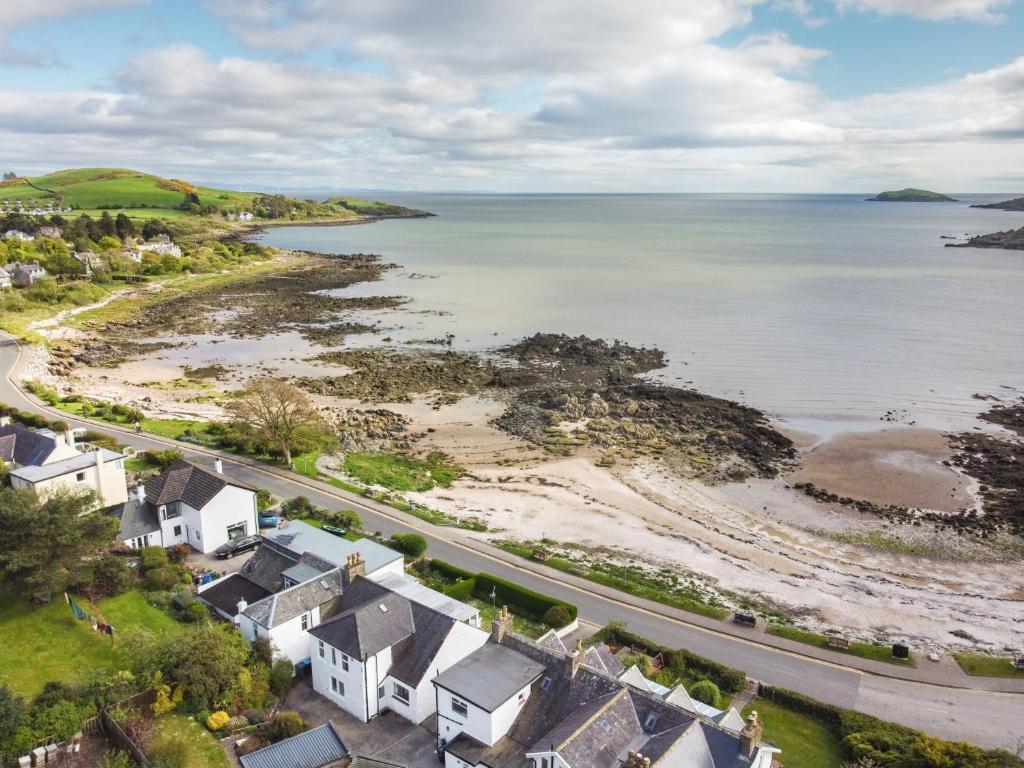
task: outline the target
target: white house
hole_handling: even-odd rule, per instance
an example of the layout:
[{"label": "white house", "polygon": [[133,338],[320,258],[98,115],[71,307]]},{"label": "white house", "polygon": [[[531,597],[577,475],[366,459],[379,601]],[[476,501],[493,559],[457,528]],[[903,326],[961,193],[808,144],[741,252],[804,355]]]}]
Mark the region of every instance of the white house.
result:
[{"label": "white house", "polygon": [[47,273],[41,265],[35,262],[26,263],[14,262],[8,265],[6,269],[10,272],[13,284],[19,287],[28,287],[45,277]]},{"label": "white house", "polygon": [[75,251],[71,253],[72,258],[79,262],[82,270],[82,274],[87,277],[92,275],[94,267],[98,267],[100,263],[96,253],[90,250],[84,251]]},{"label": "white house", "polygon": [[493,624],[489,642],[433,679],[437,695],[437,743],[447,768],[510,768],[528,765],[538,768],[704,768],[719,766],[734,768],[772,768],[780,750],[761,741],[763,727],[754,712],[745,722],[720,723],[649,692],[626,684],[594,665],[603,666],[601,658],[578,647],[569,653],[510,633],[511,617],[504,608]]},{"label": "white house", "polygon": [[256,494],[255,489],[224,474],[220,460],[216,460],[214,472],[185,461],[178,461],[163,472],[137,488],[122,509],[119,538],[130,547],[155,546],[166,547],[186,543],[199,552],[208,553],[234,539],[258,533]]},{"label": "white house", "polygon": [[[436,597],[425,599],[437,608],[413,601],[371,579],[356,577],[346,584],[336,606],[337,614],[310,629],[313,689],[365,723],[388,709],[414,723],[420,723],[436,711],[436,703],[432,680],[487,642],[488,633],[471,623],[457,618],[475,610],[421,586]],[[439,609],[446,600],[447,610]]]},{"label": "white house", "polygon": [[41,499],[62,491],[77,491],[88,489],[96,492],[101,509],[126,502],[128,497],[123,455],[104,448],[96,448],[88,452],[79,453],[75,456],[39,466],[18,467],[10,471],[10,481],[13,488],[33,488]]},{"label": "white house", "polygon": [[141,252],[152,252],[161,255],[181,256],[181,249],[177,244],[173,243],[168,235],[164,234],[160,234],[146,242],[136,245],[136,249]]},{"label": "white house", "polygon": [[39,229],[38,234],[43,237],[52,238],[60,238],[62,233],[60,228],[55,226],[41,226]]},{"label": "white house", "polygon": [[254,219],[254,215],[252,212],[245,211],[238,213],[238,221],[251,221]]},{"label": "white house", "polygon": [[12,229],[6,231],[4,238],[7,240],[16,240],[26,242],[30,242],[36,238],[32,235],[24,232],[20,230]]},{"label": "white house", "polygon": [[8,423],[0,427],[0,463],[8,465],[11,485],[16,488],[33,488],[42,499],[61,490],[89,489],[97,493],[100,507],[107,507],[122,503],[128,499],[123,454],[87,445],[76,445],[74,431],[58,433],[48,429],[33,430],[19,424]]},{"label": "white house", "polygon": [[136,263],[141,263],[142,259],[142,252],[136,248],[126,247],[121,250],[120,255]]}]

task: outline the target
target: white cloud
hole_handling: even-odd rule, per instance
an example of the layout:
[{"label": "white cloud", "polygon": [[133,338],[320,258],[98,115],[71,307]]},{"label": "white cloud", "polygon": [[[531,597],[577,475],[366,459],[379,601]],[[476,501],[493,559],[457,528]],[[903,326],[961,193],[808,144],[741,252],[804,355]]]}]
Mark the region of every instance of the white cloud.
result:
[{"label": "white cloud", "polygon": [[873,12],[884,15],[904,15],[937,21],[956,19],[963,19],[986,22],[996,22],[1002,20],[1000,12],[1016,0],[835,0],[839,11],[851,10],[865,12]]}]

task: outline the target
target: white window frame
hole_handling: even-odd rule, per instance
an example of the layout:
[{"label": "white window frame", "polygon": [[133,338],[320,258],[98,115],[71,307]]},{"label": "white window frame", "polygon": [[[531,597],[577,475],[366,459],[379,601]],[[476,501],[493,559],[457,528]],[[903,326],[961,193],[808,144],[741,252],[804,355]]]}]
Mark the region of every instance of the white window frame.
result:
[{"label": "white window frame", "polygon": [[411,696],[410,690],[405,686],[397,682],[393,682],[393,697],[398,701],[404,704],[409,705]]},{"label": "white window frame", "polygon": [[[325,656],[325,645],[323,640],[319,640],[318,643],[319,657],[323,659]],[[333,654],[333,648],[332,651]]]},{"label": "white window frame", "polygon": [[301,629],[306,632],[309,628],[310,622],[310,613],[303,613],[301,616]]},{"label": "white window frame", "polygon": [[331,675],[331,684],[332,692],[336,695],[343,697],[345,696],[345,688],[344,683],[337,678]]},{"label": "white window frame", "polygon": [[462,718],[468,718],[468,703],[452,695],[450,704],[452,713]]},{"label": "white window frame", "polygon": [[345,672],[349,671],[349,666],[350,658],[345,653],[341,653],[341,667]]}]

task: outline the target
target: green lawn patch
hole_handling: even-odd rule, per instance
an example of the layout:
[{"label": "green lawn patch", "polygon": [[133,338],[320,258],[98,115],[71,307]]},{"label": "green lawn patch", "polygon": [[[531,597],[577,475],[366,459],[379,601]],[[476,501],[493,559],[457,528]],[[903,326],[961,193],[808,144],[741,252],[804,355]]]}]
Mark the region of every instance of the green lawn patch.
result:
[{"label": "green lawn patch", "polygon": [[757,711],[759,717],[764,724],[764,740],[782,749],[780,759],[787,768],[838,768],[844,764],[843,747],[830,730],[815,719],[767,700],[757,700],[747,705],[742,712],[744,718],[752,711]]},{"label": "green lawn patch", "polygon": [[345,455],[344,471],[351,476],[365,483],[399,491],[428,491],[436,485],[446,487],[465,473],[464,468],[454,464],[448,455],[438,452],[432,452],[424,459],[418,459],[410,456],[384,453],[352,452]]},{"label": "green lawn patch", "polygon": [[[0,592],[0,669],[4,670],[4,680],[21,694],[29,698],[37,694],[47,682],[71,680],[98,670],[114,671],[124,666],[115,635],[113,645],[110,637],[93,631],[88,623],[75,620],[62,595],[55,595],[53,602],[47,605],[34,605],[5,590]],[[181,626],[164,612],[147,604],[141,592],[131,591],[120,596],[102,601],[93,614],[111,623],[119,634],[132,627],[144,627],[157,632],[181,631]],[[77,598],[77,602],[86,608],[85,599]]]},{"label": "green lawn patch", "polygon": [[827,636],[813,632],[786,625],[770,624],[767,633],[806,644],[868,659],[906,666],[917,666],[912,653],[907,660],[893,658],[890,646],[859,642],[850,642],[848,648],[833,647],[829,645]]},{"label": "green lawn patch", "polygon": [[191,717],[175,714],[167,714],[156,719],[155,724],[157,733],[156,738],[178,738],[188,745],[189,755],[186,764],[191,768],[228,768],[230,763],[224,750],[213,735]]},{"label": "green lawn patch", "polygon": [[953,654],[955,659],[966,674],[976,676],[1011,678],[1024,678],[1024,670],[1014,667],[1011,659],[991,656],[985,654],[965,652]]}]

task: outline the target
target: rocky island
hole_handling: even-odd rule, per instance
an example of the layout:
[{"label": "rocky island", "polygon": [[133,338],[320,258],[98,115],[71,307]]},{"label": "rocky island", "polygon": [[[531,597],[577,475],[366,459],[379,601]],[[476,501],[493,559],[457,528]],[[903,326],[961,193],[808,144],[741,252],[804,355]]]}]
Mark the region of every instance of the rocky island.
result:
[{"label": "rocky island", "polygon": [[905,189],[893,191],[885,191],[880,193],[874,197],[865,199],[869,201],[898,202],[955,202],[955,199],[945,195],[931,191],[914,188],[905,188]]},{"label": "rocky island", "polygon": [[1024,227],[1019,229],[1003,231],[975,236],[963,243],[947,243],[945,247],[954,247],[989,248],[1015,250],[1024,250]]},{"label": "rocky island", "polygon": [[1018,212],[1024,212],[1024,196],[995,203],[977,204],[969,206],[973,208],[991,209]]}]

